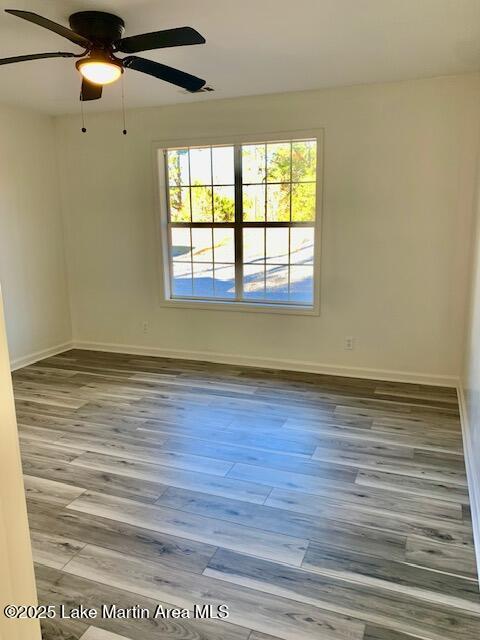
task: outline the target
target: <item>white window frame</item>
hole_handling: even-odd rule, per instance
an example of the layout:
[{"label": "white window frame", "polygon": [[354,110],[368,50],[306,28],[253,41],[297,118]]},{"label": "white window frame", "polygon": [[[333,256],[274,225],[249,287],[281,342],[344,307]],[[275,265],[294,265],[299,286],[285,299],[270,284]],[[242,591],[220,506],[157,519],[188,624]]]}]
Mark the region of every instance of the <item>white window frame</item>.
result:
[{"label": "white window frame", "polygon": [[[230,311],[295,315],[318,316],[320,312],[321,244],[321,227],[323,203],[323,143],[324,133],[322,129],[261,133],[249,135],[211,136],[163,140],[154,142],[152,146],[156,187],[155,194],[155,223],[158,234],[158,248],[160,305],[164,307],[194,309]],[[313,305],[303,305],[242,301],[228,301],[211,299],[180,299],[171,297],[170,278],[168,210],[166,176],[164,151],[172,148],[251,144],[296,140],[297,139],[317,139],[316,190],[316,203],[313,281]]]}]

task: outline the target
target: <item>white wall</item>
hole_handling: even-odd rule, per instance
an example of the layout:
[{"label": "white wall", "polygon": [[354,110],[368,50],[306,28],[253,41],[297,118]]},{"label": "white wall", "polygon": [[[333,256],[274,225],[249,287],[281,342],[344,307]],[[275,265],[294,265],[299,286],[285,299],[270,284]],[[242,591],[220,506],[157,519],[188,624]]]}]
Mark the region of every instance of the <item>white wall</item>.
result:
[{"label": "white wall", "polygon": [[[471,258],[471,271],[468,314],[467,314],[465,348],[464,353],[464,363],[459,391],[462,419],[465,455],[466,461],[477,555],[477,564],[480,572],[480,150],[479,148],[477,187],[477,193],[473,208],[474,216],[472,227]],[[479,104],[479,119],[480,117],[480,102]]]},{"label": "white wall", "polygon": [[11,359],[17,366],[33,354],[53,348],[72,339],[64,253],[57,160],[55,150],[54,122],[52,118],[27,111],[1,107],[0,112],[0,280],[3,290],[7,330]]},{"label": "white wall", "polygon": [[[343,371],[396,377],[394,372],[405,372],[406,377],[451,382],[460,373],[468,264],[465,248],[469,235],[479,121],[478,116],[479,76],[465,76],[218,101],[131,111],[129,115],[129,136],[123,137],[120,113],[89,115],[87,136],[81,133],[77,116],[58,119],[58,138],[75,340],[88,344],[110,345],[207,358]],[[323,219],[321,317],[281,316],[234,312],[160,308],[158,301],[157,244],[151,142],[171,139],[325,127],[325,203]],[[343,340],[345,335],[356,337],[355,351],[343,351]],[[149,332],[142,332],[143,321],[149,322]]]},{"label": "white wall", "polygon": [[9,604],[36,604],[37,600],[26,508],[17,430],[10,373],[10,366],[6,338],[1,291],[0,292],[0,469],[0,640],[40,640],[40,628],[37,620],[25,621],[8,620],[3,614],[4,607]]}]

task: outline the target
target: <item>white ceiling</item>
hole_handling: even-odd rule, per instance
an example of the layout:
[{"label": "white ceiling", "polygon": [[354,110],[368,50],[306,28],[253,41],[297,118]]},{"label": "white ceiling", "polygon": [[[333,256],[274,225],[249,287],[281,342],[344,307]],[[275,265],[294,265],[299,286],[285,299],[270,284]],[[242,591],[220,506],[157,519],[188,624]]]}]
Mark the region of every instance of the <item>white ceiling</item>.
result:
[{"label": "white ceiling", "polygon": [[[0,7],[31,10],[68,25],[68,17],[73,11],[91,9],[110,11],[123,17],[127,27],[126,35],[186,25],[194,27],[206,37],[207,45],[146,52],[144,56],[204,77],[216,93],[200,95],[186,95],[178,88],[133,71],[126,71],[127,107],[146,106],[363,83],[379,82],[480,70],[480,0],[87,0],[12,0],[8,3],[1,2]],[[0,67],[1,102],[35,108],[51,114],[78,112],[79,77],[72,60],[57,59],[30,62]],[[2,12],[0,19],[0,57],[47,51],[79,51],[70,41]],[[115,109],[120,107],[120,83],[105,89],[103,100],[88,105],[88,109],[99,110]]]}]

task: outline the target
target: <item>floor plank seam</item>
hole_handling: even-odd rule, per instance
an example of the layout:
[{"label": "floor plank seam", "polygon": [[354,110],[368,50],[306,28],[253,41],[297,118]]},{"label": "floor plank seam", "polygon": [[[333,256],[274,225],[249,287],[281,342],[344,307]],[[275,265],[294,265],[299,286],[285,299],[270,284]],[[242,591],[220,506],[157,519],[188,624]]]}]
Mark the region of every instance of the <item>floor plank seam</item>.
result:
[{"label": "floor plank seam", "polygon": [[[80,552],[84,550],[88,543],[84,542],[82,548],[80,549],[72,555],[72,557],[60,567],[60,571],[64,571],[63,570],[67,564],[77,556]],[[42,564],[41,561],[40,564]]]}]

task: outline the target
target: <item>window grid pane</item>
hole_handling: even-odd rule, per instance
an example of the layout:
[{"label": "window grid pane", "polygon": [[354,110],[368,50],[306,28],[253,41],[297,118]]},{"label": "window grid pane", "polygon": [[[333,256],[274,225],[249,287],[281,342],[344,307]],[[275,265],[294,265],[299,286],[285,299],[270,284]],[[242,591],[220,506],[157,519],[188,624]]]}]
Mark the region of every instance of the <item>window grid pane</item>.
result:
[{"label": "window grid pane", "polygon": [[[234,146],[167,150],[166,163],[170,230],[171,288],[173,297],[247,301],[311,306],[313,302],[313,271],[316,176],[316,140],[283,141],[239,146],[241,187],[243,215],[237,220],[235,212],[235,184]],[[243,259],[236,270],[235,256],[238,236]],[[244,292],[242,297],[237,297],[237,287]]]}]

